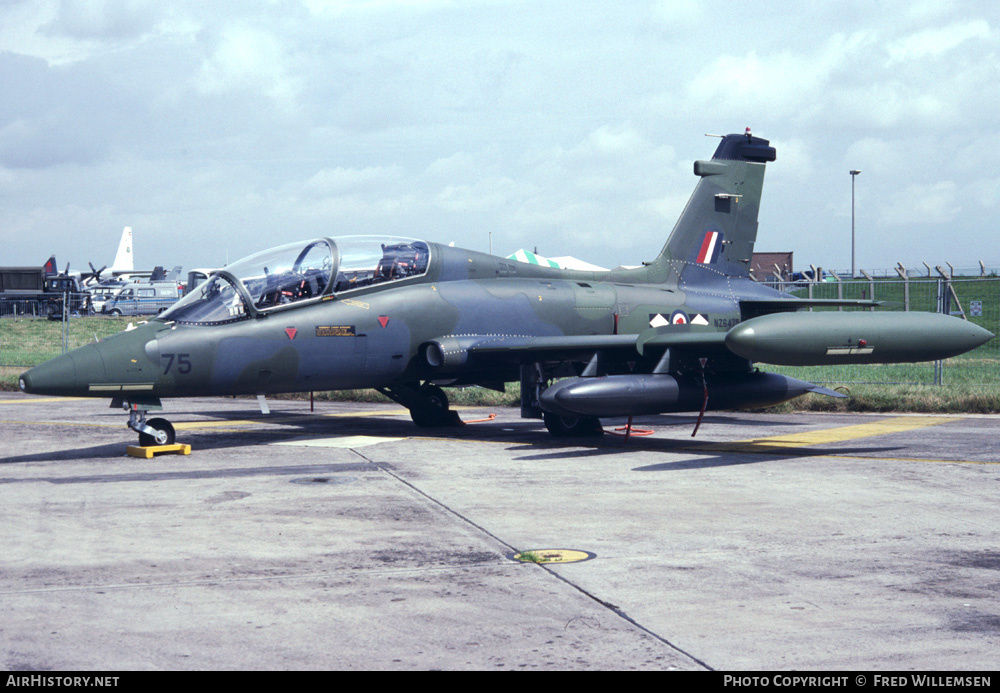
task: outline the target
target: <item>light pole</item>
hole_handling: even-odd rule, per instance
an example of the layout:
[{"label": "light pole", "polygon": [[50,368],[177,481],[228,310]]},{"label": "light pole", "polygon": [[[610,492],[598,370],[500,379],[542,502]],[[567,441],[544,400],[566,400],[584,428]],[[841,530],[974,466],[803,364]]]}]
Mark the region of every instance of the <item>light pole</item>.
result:
[{"label": "light pole", "polygon": [[856,277],[855,260],[855,177],[862,172],[859,170],[849,170],[852,180],[852,228],[851,257],[852,279]]}]

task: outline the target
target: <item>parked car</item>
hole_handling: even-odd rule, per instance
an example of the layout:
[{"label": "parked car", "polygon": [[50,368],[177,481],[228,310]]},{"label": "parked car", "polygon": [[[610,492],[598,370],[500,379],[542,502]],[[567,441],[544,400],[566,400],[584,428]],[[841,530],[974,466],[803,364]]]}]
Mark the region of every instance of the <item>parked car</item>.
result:
[{"label": "parked car", "polygon": [[124,281],[116,281],[98,284],[87,289],[90,296],[90,306],[93,313],[100,313],[104,312],[104,304],[118,292],[122,288],[128,283]]}]

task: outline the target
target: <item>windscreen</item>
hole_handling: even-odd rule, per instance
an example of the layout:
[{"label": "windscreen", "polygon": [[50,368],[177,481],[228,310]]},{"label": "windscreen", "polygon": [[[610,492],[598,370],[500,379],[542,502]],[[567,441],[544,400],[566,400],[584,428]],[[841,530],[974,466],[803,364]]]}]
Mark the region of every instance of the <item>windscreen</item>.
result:
[{"label": "windscreen", "polygon": [[328,240],[322,239],[303,244],[298,243],[267,250],[244,259],[225,269],[240,280],[250,295],[256,309],[262,310],[320,296],[324,293],[330,281],[333,264],[333,250]]},{"label": "windscreen", "polygon": [[191,293],[160,316],[161,320],[192,324],[215,324],[240,320],[247,317],[246,305],[236,289],[224,275],[217,275],[200,285]]}]

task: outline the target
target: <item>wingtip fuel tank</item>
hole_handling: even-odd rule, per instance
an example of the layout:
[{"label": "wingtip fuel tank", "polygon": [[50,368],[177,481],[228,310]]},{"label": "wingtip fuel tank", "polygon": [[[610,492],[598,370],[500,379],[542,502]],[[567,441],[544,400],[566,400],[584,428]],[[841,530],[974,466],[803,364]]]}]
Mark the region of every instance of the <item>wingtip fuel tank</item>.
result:
[{"label": "wingtip fuel tank", "polygon": [[801,366],[847,364],[877,364],[931,361],[953,357],[982,345],[994,337],[993,333],[971,322],[943,314],[916,312],[823,312],[774,313],[750,319],[735,326],[726,335],[725,344],[730,351],[751,361],[780,365]]}]

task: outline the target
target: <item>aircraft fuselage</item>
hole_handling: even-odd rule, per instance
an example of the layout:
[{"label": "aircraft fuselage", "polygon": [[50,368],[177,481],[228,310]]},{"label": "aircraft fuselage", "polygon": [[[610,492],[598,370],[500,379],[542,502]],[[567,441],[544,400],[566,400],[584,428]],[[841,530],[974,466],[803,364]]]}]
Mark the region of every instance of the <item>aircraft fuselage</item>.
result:
[{"label": "aircraft fuselage", "polygon": [[[114,396],[119,393],[164,397],[271,393],[376,387],[431,378],[437,375],[421,355],[421,347],[431,340],[465,335],[546,336],[636,334],[662,324],[678,331],[725,331],[740,321],[737,301],[714,292],[708,295],[657,285],[596,281],[583,272],[577,280],[545,275],[544,269],[530,268],[535,277],[460,278],[421,277],[398,286],[389,284],[352,291],[288,310],[211,325],[190,325],[156,319],[70,353],[57,369],[57,360],[26,374],[31,392],[81,396]],[[517,380],[516,362],[473,367],[464,377],[470,381]],[[475,274],[485,264],[509,265],[498,258],[462,251],[462,258]],[[55,379],[50,383],[44,372],[50,365]],[[451,248],[435,248],[443,254],[456,253]]]}]

